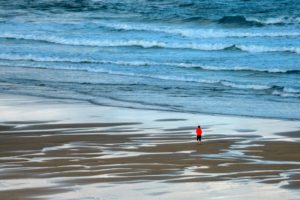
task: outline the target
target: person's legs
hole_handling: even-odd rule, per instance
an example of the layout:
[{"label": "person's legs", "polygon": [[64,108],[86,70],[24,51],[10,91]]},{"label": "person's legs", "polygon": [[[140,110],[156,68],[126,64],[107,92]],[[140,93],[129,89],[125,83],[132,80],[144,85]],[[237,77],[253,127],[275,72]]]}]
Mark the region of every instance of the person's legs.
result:
[{"label": "person's legs", "polygon": [[201,141],[201,136],[197,136],[197,142],[200,143]]}]

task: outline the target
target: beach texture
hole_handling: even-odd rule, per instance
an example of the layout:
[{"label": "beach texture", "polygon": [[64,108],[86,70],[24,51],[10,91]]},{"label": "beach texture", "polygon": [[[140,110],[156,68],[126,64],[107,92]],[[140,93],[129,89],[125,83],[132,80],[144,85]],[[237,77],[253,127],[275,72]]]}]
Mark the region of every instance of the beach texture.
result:
[{"label": "beach texture", "polygon": [[[236,129],[226,128],[226,124],[207,124],[215,117],[207,118],[203,123],[204,139],[201,144],[197,144],[194,133],[195,127],[189,125],[196,118],[179,118],[179,116],[187,117],[187,114],[173,113],[171,118],[166,118],[171,113],[133,110],[129,111],[116,108],[101,108],[76,102],[57,102],[39,103],[46,99],[25,98],[10,96],[10,103],[2,103],[1,113],[11,111],[9,106],[14,106],[14,115],[2,123],[0,129],[0,166],[1,198],[8,199],[31,199],[35,198],[64,199],[109,199],[115,189],[121,192],[115,198],[124,199],[134,198],[135,194],[129,194],[125,197],[120,195],[128,191],[135,192],[142,184],[145,191],[138,192],[141,197],[148,199],[154,199],[158,197],[165,199],[175,198],[179,199],[183,198],[180,193],[182,184],[190,184],[189,188],[200,187],[195,192],[210,198],[226,197],[236,199],[243,197],[250,199],[264,197],[266,191],[276,190],[273,199],[296,199],[295,195],[299,194],[300,185],[299,176],[300,156],[299,131],[294,131],[267,135],[252,127]],[[228,121],[240,120],[241,124],[246,121],[261,122],[267,126],[274,123],[284,127],[285,122],[290,127],[297,126],[298,122],[288,122],[277,120],[236,118]],[[126,119],[126,116],[113,117],[106,122],[102,116],[95,117],[94,113],[86,114],[91,110],[97,113],[106,109],[110,112],[100,114],[125,115],[137,114],[136,119],[116,122],[120,118]],[[223,188],[223,193],[210,194],[229,184],[233,190]],[[243,190],[248,187],[257,192],[244,195]],[[75,118],[78,109],[84,114],[80,116],[82,123]],[[39,116],[51,118],[57,118],[57,121],[48,120],[38,120]],[[55,112],[61,111],[51,116],[43,115],[49,112],[49,108]],[[225,133],[214,133],[219,125]],[[189,198],[194,199],[199,198],[190,191]],[[160,191],[160,184],[165,185],[165,190]],[[205,191],[209,184],[217,185]],[[22,119],[18,119],[17,114],[23,113]],[[95,192],[89,192],[88,188],[94,188]],[[24,114],[25,109],[32,110]],[[140,114],[147,115],[140,118]],[[67,121],[63,116],[68,116]],[[176,191],[173,187],[179,187]]]},{"label": "beach texture", "polygon": [[[216,199],[245,200],[267,199],[278,200],[300,200],[300,149],[299,145],[300,125],[300,29],[299,0],[161,0],[157,1],[141,0],[12,0],[0,0],[0,200],[46,199],[65,200],[130,200],[134,199],[151,200],[155,199],[172,200]],[[203,142],[197,145],[195,129],[200,124],[203,130]]]}]

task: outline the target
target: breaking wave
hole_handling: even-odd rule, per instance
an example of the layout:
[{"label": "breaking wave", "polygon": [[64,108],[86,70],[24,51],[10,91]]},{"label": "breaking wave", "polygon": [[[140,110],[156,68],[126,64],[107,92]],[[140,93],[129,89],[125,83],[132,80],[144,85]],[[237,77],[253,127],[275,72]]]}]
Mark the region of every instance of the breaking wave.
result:
[{"label": "breaking wave", "polygon": [[225,44],[217,44],[219,43],[211,44],[189,43],[173,43],[161,41],[151,40],[107,40],[93,39],[75,38],[69,39],[61,37],[54,36],[38,35],[40,36],[31,35],[7,34],[0,34],[0,38],[30,40],[41,41],[58,44],[78,46],[85,46],[108,47],[130,47],[153,48],[159,48],[182,49],[189,49],[207,51],[230,50],[237,50],[255,53],[264,52],[289,52],[293,53],[300,54],[300,47],[276,47],[253,45],[247,45]]},{"label": "breaking wave", "polygon": [[228,81],[230,80],[210,79],[201,79],[189,76],[167,75],[154,74],[150,73],[149,74],[145,73],[134,72],[113,70],[109,69],[94,67],[78,66],[58,65],[50,66],[46,66],[42,64],[38,65],[28,65],[24,63],[19,64],[13,64],[13,66],[18,67],[39,68],[59,70],[65,70],[86,71],[100,73],[104,73],[113,75],[128,76],[135,77],[156,79],[169,81],[191,82],[205,84],[221,87],[219,86],[224,87],[230,89],[236,90],[253,91],[260,91],[264,93],[269,94],[276,96],[296,98],[300,98],[300,89],[286,87],[275,85],[250,84]]},{"label": "breaking wave", "polygon": [[175,28],[168,26],[149,25],[145,24],[138,24],[118,23],[100,23],[101,26],[104,27],[119,31],[139,31],[156,32],[169,33],[167,34],[180,35],[185,37],[204,38],[220,38],[235,37],[239,38],[246,37],[293,37],[300,36],[300,32],[286,31],[247,31],[233,30],[235,31],[228,30],[206,29],[179,28]]},{"label": "breaking wave", "polygon": [[131,61],[119,60],[113,61],[115,60],[99,60],[88,58],[73,58],[75,57],[70,58],[66,57],[44,56],[38,56],[30,54],[23,55],[0,53],[0,59],[4,60],[19,61],[24,61],[47,62],[58,62],[81,63],[86,63],[105,64],[109,64],[125,66],[139,67],[154,66],[163,66],[183,68],[187,68],[203,70],[212,71],[225,71],[248,72],[246,71],[253,72],[278,73],[300,73],[300,70],[296,69],[272,68],[265,68],[238,66],[234,67],[230,66],[224,67],[226,66],[212,66],[200,64],[193,63],[171,62],[158,62],[143,60],[135,60]]},{"label": "breaking wave", "polygon": [[235,26],[255,26],[274,25],[293,24],[299,24],[300,22],[300,17],[292,17],[282,16],[274,18],[269,18],[261,19],[248,17],[250,18],[248,18],[244,16],[225,16],[223,17],[217,21],[220,24]]}]

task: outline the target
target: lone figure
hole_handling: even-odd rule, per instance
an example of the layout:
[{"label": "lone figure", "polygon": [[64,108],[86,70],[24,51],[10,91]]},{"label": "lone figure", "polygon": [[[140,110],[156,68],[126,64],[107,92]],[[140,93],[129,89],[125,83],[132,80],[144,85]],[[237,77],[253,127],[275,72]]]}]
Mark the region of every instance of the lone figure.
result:
[{"label": "lone figure", "polygon": [[196,128],[196,133],[198,144],[201,143],[202,134],[202,130],[200,126],[198,126],[197,130]]}]

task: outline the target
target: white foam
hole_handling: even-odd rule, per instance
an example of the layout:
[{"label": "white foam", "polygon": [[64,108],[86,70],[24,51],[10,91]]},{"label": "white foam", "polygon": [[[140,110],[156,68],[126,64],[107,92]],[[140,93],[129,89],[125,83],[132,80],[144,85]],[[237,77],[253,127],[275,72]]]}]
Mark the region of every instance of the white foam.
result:
[{"label": "white foam", "polygon": [[269,89],[272,87],[263,85],[249,84],[238,84],[230,82],[225,81],[221,81],[221,82],[224,86],[233,87],[231,88],[246,89],[260,90],[264,90]]},{"label": "white foam", "polygon": [[275,95],[283,97],[297,97],[295,98],[300,97],[300,94],[294,93],[290,93],[282,91],[276,90],[275,90],[271,93],[274,95]]},{"label": "white foam", "polygon": [[283,90],[275,90],[271,93],[274,95],[276,95],[284,97],[300,97],[300,90],[295,88],[288,87],[284,87]]},{"label": "white foam", "polygon": [[248,18],[249,20],[258,22],[264,24],[268,25],[279,24],[289,24],[300,23],[300,17],[294,17],[284,16],[280,16],[278,17],[271,17],[264,19],[252,18]]},{"label": "white foam", "polygon": [[291,93],[300,93],[300,89],[290,88],[285,87],[283,90],[284,92]]},{"label": "white foam", "polygon": [[[187,76],[157,75],[147,74],[143,74],[131,72],[126,72],[116,71],[98,68],[94,68],[88,67],[83,69],[85,70],[95,72],[106,73],[114,75],[119,75],[130,76],[141,77],[157,79],[164,80],[180,81],[185,82],[194,82],[208,84],[220,84],[224,86],[241,89],[266,90],[264,89],[266,89],[272,88],[270,86],[251,84],[239,84],[221,80],[215,79],[200,79],[192,77]],[[79,68],[73,67],[68,67],[62,68],[58,67],[58,69],[84,70]],[[188,64],[184,66],[191,66],[193,67],[196,66],[200,66],[198,65]],[[181,63],[182,64],[178,64],[178,66],[183,66],[185,65]],[[219,69],[216,66],[215,70]],[[222,71],[226,68],[221,68]],[[163,64],[168,64],[172,65],[169,63],[165,63]],[[210,69],[214,69],[212,66],[212,68],[208,67]],[[1,55],[0,53],[0,57],[1,59]],[[153,63],[156,64],[158,63]]]},{"label": "white foam", "polygon": [[255,71],[260,72],[279,73],[285,73],[291,71],[293,71],[293,69],[269,68],[259,68],[255,67],[239,66],[212,66],[204,65],[190,64],[180,63],[178,64],[174,63],[174,66],[191,67],[198,67],[205,70],[218,71]]},{"label": "white foam", "polygon": [[[80,58],[73,58],[75,57],[69,58],[66,57],[62,58],[58,57],[38,56],[30,54],[24,55],[12,54],[0,53],[0,59],[5,60],[15,60],[19,61],[24,60],[28,61],[45,62],[59,62],[82,63],[90,63],[109,64],[125,66],[141,67],[154,66],[168,66],[175,67],[194,68],[198,68],[203,70],[218,71],[253,71],[258,72],[279,73],[283,73],[296,71],[300,71],[296,69],[272,68],[260,68],[256,67],[238,66],[212,66],[199,64],[187,63],[156,62],[150,61],[144,60],[146,61],[124,61],[100,60]],[[59,67],[51,66],[51,68],[58,69],[64,69],[83,70],[83,68],[69,67]],[[23,64],[18,63],[13,66],[27,67],[29,64]],[[88,68],[84,70],[92,71],[96,71]],[[39,67],[47,67],[42,65]],[[8,66],[8,63],[3,64]]]},{"label": "white foam", "polygon": [[[175,28],[171,26],[164,25],[150,24],[141,24],[119,23],[106,23],[102,22],[101,25],[107,27],[119,30],[130,31],[144,31],[159,32],[171,34],[185,36],[183,37],[204,38],[214,38],[237,37],[275,37],[296,36],[300,36],[300,32],[282,31],[277,31],[273,32],[267,31],[253,31],[249,32],[245,31],[239,31],[237,30],[233,31],[227,30],[205,29],[188,28],[184,27],[180,28]],[[276,20],[270,18],[269,21],[270,23],[272,20]],[[258,21],[257,19],[252,21]]]},{"label": "white foam", "polygon": [[177,49],[181,48],[186,49],[190,49],[208,51],[224,50],[225,49],[234,46],[244,51],[253,52],[268,52],[285,51],[300,54],[300,47],[273,47],[254,45],[242,45],[214,43],[208,44],[192,43],[194,42],[188,43],[173,43],[161,41],[153,40],[107,40],[97,39],[75,38],[69,38],[59,37],[52,35],[32,35],[28,34],[24,35],[23,34],[1,33],[0,37],[4,38],[27,39],[31,40],[44,41],[54,43],[67,45],[84,46],[112,47],[129,46],[137,46],[145,48],[153,48],[157,47],[162,48],[168,48]]},{"label": "white foam", "polygon": [[300,47],[270,47],[266,46],[252,45],[236,45],[236,47],[244,51],[253,52],[253,53],[268,52],[290,52],[298,54],[300,54]]}]

